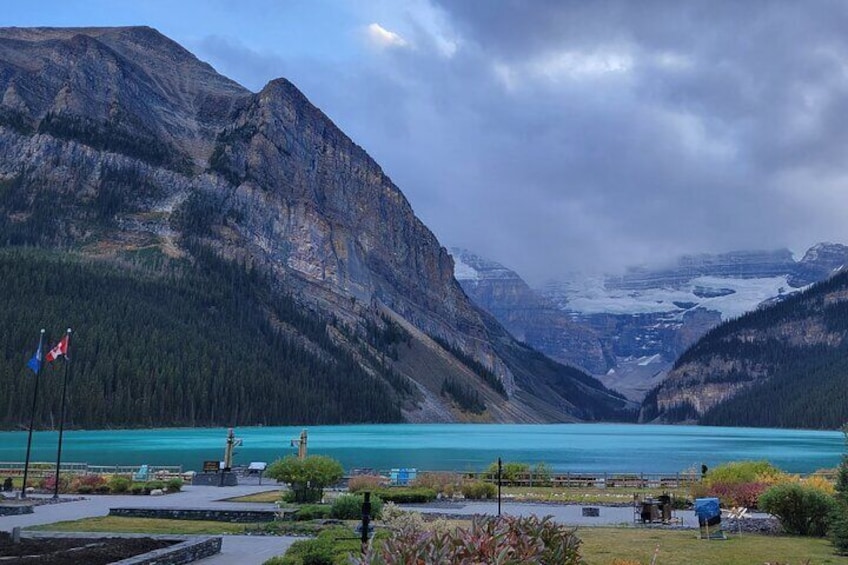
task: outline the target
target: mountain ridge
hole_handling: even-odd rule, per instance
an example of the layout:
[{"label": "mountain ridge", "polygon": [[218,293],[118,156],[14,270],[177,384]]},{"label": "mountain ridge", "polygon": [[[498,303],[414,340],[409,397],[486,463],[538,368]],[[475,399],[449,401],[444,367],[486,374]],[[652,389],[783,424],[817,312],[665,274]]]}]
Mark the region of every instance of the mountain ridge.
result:
[{"label": "mountain ridge", "polygon": [[[68,30],[3,28],[0,37],[0,243],[64,249],[86,256],[115,261],[124,253],[157,250],[170,260],[195,262],[207,251],[244,269],[260,271],[269,282],[268,306],[278,297],[290,297],[305,311],[328,320],[326,330],[369,373],[384,381],[408,380],[415,388],[404,401],[404,418],[411,421],[481,418],[490,421],[569,421],[588,415],[626,410],[627,403],[590,377],[549,366],[547,381],[537,383],[524,366],[533,359],[515,353],[517,345],[467,298],[453,276],[453,261],[429,229],[416,218],[410,204],[377,163],[286,79],[271,80],[258,94],[247,91],[151,28],[80,28]],[[470,415],[458,398],[442,393],[444,380],[454,381],[451,390],[480,390],[488,407],[480,416]],[[403,322],[414,328],[409,346],[395,347],[373,336],[394,335],[391,325]],[[487,386],[476,365],[492,372],[507,392],[505,399]],[[427,374],[429,364],[436,364],[444,379]],[[578,393],[581,406],[562,395]]]}]

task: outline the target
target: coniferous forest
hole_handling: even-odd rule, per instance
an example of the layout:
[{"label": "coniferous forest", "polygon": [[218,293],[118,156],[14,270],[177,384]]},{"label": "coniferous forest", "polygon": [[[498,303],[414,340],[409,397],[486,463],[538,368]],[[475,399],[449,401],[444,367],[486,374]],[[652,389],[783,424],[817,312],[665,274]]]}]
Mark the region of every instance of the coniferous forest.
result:
[{"label": "coniferous forest", "polygon": [[[304,311],[288,297],[271,295],[270,286],[255,271],[198,250],[194,255],[204,268],[165,258],[156,250],[127,254],[121,267],[58,252],[10,247],[0,251],[0,345],[0,416],[0,425],[7,429],[28,425],[35,376],[25,365],[35,351],[41,327],[47,330],[44,353],[61,338],[66,328],[72,328],[67,426],[84,428],[165,426],[254,425],[400,421],[399,395],[385,381],[367,373],[329,338],[328,321]],[[35,417],[38,428],[58,424],[64,358],[42,366]]]},{"label": "coniferous forest", "polygon": [[[707,425],[840,429],[848,419],[848,302],[845,298],[848,287],[848,273],[841,273],[775,305],[754,311],[714,328],[679,358],[675,370],[687,370],[687,364],[706,367],[711,360],[730,369],[709,371],[700,377],[702,383],[744,384],[739,392],[700,415],[689,405],[678,406],[664,412],[665,418],[671,421],[692,419]],[[643,406],[643,415],[648,421],[656,416],[657,388],[649,393]],[[680,386],[667,383],[660,386]]]}]

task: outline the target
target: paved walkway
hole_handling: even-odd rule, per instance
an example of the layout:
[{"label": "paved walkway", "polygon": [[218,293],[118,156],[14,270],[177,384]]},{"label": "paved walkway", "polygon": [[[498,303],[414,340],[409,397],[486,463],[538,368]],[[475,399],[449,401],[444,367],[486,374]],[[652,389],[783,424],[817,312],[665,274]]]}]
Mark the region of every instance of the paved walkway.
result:
[{"label": "paved walkway", "polygon": [[[227,502],[222,499],[271,490],[276,486],[266,485],[242,485],[234,487],[217,487],[185,486],[182,492],[164,496],[100,495],[89,496],[82,500],[36,506],[33,514],[0,517],[0,531],[11,531],[15,526],[25,527],[106,515],[112,507],[146,508],[155,507],[250,509],[274,509],[274,504],[239,503]],[[558,522],[569,526],[633,525],[634,511],[632,506],[620,507],[521,503],[504,500],[501,509],[503,514],[551,516]],[[299,538],[286,536],[258,536],[224,535],[221,554],[196,562],[205,565],[260,565],[272,556],[283,554],[290,545]],[[498,511],[497,502],[458,502],[418,505],[401,505],[405,508],[424,513],[436,513],[459,516],[478,515],[496,515]],[[674,511],[682,526],[697,528],[697,520],[693,511]],[[599,509],[599,517],[586,517],[582,515],[582,507],[593,506]],[[755,514],[751,517],[761,517],[766,515]]]},{"label": "paved walkway", "polygon": [[[144,508],[159,507],[249,509],[275,509],[275,504],[237,503],[222,501],[223,498],[230,498],[275,489],[274,485],[266,482],[264,486],[252,485],[229,487],[215,487],[185,486],[181,492],[164,496],[104,495],[87,496],[83,500],[35,506],[33,513],[19,516],[0,516],[0,531],[10,531],[15,527],[24,527],[108,515],[110,507]],[[297,538],[288,536],[258,536],[224,535],[221,554],[196,562],[205,565],[229,565],[233,564],[260,565],[269,558],[284,553]],[[34,499],[40,495],[29,495]]]}]

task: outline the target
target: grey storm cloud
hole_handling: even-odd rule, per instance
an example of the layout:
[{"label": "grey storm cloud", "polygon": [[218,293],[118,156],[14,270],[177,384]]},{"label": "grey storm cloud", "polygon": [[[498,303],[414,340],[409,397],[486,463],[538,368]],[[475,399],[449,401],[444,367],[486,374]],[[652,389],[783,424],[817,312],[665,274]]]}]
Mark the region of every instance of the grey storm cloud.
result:
[{"label": "grey storm cloud", "polygon": [[413,11],[403,44],[355,61],[318,61],[254,52],[231,40],[210,36],[193,47],[219,70],[255,90],[275,76],[286,76],[382,165],[443,244],[463,246],[511,266],[533,283],[573,270],[614,270],[637,263],[664,261],[679,254],[791,246],[797,252],[820,240],[848,242],[848,127],[848,4],[841,2],[730,2],[445,0],[435,5],[455,49],[445,51],[428,26],[416,26]]}]

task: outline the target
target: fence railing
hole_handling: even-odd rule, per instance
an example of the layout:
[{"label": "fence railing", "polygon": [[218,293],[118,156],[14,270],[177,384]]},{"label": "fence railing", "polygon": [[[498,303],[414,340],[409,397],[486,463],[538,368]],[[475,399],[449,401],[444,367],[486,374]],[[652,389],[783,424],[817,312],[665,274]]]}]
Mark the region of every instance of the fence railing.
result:
[{"label": "fence railing", "polygon": [[[139,472],[141,465],[126,466],[122,465],[90,465],[86,463],[62,462],[60,469],[61,473],[74,474],[118,474],[131,475]],[[33,478],[41,478],[53,475],[56,467],[55,462],[29,462],[29,476]],[[24,462],[0,462],[0,477],[9,477],[22,476],[24,471]],[[147,469],[150,476],[164,475],[179,475],[183,473],[182,466],[155,466],[148,465]]]},{"label": "fence railing", "polygon": [[[514,473],[507,476],[502,475],[501,483],[510,486],[532,487],[537,486],[569,487],[576,488],[584,487],[607,488],[685,488],[699,481],[700,475],[692,473],[681,473],[669,474],[647,473],[630,474],[618,473],[581,473],[577,472],[557,473]],[[497,474],[485,472],[470,474],[475,478],[489,482],[497,482]]]}]

